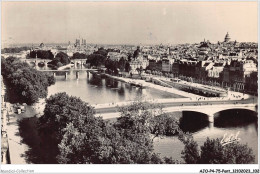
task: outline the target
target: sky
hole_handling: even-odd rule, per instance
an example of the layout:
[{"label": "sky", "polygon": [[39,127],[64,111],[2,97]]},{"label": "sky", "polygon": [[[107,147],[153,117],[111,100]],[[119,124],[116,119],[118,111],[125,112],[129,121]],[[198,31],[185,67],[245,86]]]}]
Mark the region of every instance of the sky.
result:
[{"label": "sky", "polygon": [[199,43],[205,39],[213,43],[224,40],[226,33],[229,32],[231,39],[240,42],[258,42],[257,27],[258,20],[257,7],[257,2],[2,2],[2,19],[1,28],[2,44],[27,43],[68,43],[68,41],[74,43],[76,38],[80,37],[86,39],[86,43],[105,44],[161,44]]}]

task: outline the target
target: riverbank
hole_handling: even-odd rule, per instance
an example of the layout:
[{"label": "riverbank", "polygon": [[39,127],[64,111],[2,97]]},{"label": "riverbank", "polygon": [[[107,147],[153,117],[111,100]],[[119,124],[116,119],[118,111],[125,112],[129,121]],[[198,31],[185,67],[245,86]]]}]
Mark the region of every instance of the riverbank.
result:
[{"label": "riverbank", "polygon": [[[186,97],[184,98],[179,98],[161,99],[145,100],[143,101],[154,103],[162,103],[177,102],[202,101],[222,101],[239,100],[248,99],[252,98],[254,103],[257,103],[257,98],[256,96],[252,96],[248,94],[245,94],[238,92],[229,91],[227,96],[223,97],[205,97],[190,93],[174,88],[171,88],[165,87],[148,82],[146,82],[143,80],[132,79],[121,77],[114,76],[107,74],[105,74],[106,77],[120,81],[126,83],[130,83],[141,84],[145,87],[152,88],[166,92],[174,94],[176,94]],[[92,105],[96,108],[106,108],[118,106],[123,106],[131,104],[134,101],[128,101],[126,102],[108,103]]]},{"label": "riverbank", "polygon": [[200,97],[201,97],[201,96],[194,94],[179,90],[178,89],[165,87],[151,83],[147,82],[143,80],[132,79],[121,77],[113,76],[108,74],[104,74],[108,77],[119,81],[121,81],[126,83],[130,83],[134,81],[137,84],[141,84],[142,86],[152,88],[166,92],[167,92],[180,95],[181,96],[189,98]]}]

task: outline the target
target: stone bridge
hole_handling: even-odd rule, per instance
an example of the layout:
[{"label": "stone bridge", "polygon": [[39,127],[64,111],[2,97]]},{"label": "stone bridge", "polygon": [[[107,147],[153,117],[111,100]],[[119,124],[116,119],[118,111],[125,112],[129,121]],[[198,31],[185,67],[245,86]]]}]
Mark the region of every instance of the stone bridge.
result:
[{"label": "stone bridge", "polygon": [[[30,58],[32,59],[21,59],[21,61],[26,62],[30,65],[34,64],[37,65],[39,65],[37,64],[41,62],[44,63],[45,65],[49,64],[47,63],[53,61],[49,59],[42,59],[38,58],[37,60],[34,58]],[[86,63],[86,59],[73,59],[72,61],[71,59],[71,64],[72,62],[75,66],[76,68],[77,64],[82,66],[82,65]]]},{"label": "stone bridge", "polygon": [[[208,117],[208,121],[211,123],[215,122],[214,121],[214,115],[219,112],[227,110],[236,109],[243,109],[252,111],[257,112],[257,104],[253,104],[248,103],[250,104],[223,104],[209,105],[205,105],[187,106],[175,106],[165,107],[163,108],[163,112],[167,113],[176,112],[181,112],[190,111],[202,113],[207,115]],[[117,112],[104,113],[100,113],[95,115],[103,117],[105,119],[116,118],[120,116],[120,113],[116,111]]]}]

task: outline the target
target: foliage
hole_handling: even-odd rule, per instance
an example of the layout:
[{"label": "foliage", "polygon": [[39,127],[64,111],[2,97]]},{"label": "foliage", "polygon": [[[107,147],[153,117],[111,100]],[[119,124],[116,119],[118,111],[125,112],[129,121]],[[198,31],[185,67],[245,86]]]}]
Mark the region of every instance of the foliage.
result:
[{"label": "foliage", "polygon": [[55,83],[55,81],[53,77],[45,73],[41,72],[38,71],[32,68],[26,63],[22,62],[18,59],[13,57],[10,57],[6,59],[1,58],[1,72],[3,76],[7,86],[11,92],[10,91],[10,95],[14,96],[16,101],[12,101],[14,102],[18,102],[23,103],[32,104],[38,101],[39,98],[45,98],[47,95],[47,87]]},{"label": "foliage", "polygon": [[76,53],[75,52],[71,58],[72,59],[86,59],[87,58],[86,54],[77,52]]},{"label": "foliage", "polygon": [[125,70],[126,72],[130,72],[131,71],[131,67],[129,62],[126,62],[125,66]]},{"label": "foliage", "polygon": [[169,114],[162,113],[164,114],[156,116],[155,116],[152,121],[151,123],[153,126],[152,133],[157,136],[163,135],[170,136],[175,135],[180,133],[182,131],[179,128],[179,120]]},{"label": "foliage", "polygon": [[1,53],[4,53],[2,54],[7,53],[20,53],[22,51],[26,51],[31,49],[28,47],[13,47],[11,48],[5,48],[1,50]]},{"label": "foliage", "polygon": [[250,148],[246,145],[241,144],[238,142],[228,144],[224,146],[220,143],[220,139],[211,139],[207,138],[207,139],[201,147],[200,146],[201,151],[200,152],[197,144],[189,134],[188,138],[181,138],[182,142],[184,142],[185,146],[183,153],[182,151],[183,156],[182,157],[185,161],[186,163],[191,164],[247,164],[254,163],[255,159],[255,157],[251,148]]},{"label": "foliage", "polygon": [[67,54],[63,52],[59,52],[52,61],[47,64],[50,64],[58,67],[66,65],[70,63],[70,59],[68,55]]},{"label": "foliage", "polygon": [[184,146],[184,151],[182,151],[182,155],[183,155],[182,157],[187,164],[195,164],[199,163],[199,157],[200,159],[198,148],[198,144],[194,141],[193,137],[189,134],[185,135],[186,134],[182,133],[180,134],[179,134],[178,138],[184,143],[185,147]]},{"label": "foliage", "polygon": [[141,51],[140,52],[140,47],[138,45],[137,50],[136,49],[133,55],[133,58],[137,58],[139,55]]},{"label": "foliage", "polygon": [[64,65],[66,65],[70,63],[70,61],[69,57],[66,53],[62,52],[59,52],[55,57],[55,59],[58,59],[59,61],[60,62]]},{"label": "foliage", "polygon": [[129,62],[124,58],[122,56],[119,61],[108,59],[106,59],[105,63],[105,67],[106,67],[108,71],[113,72],[113,74],[118,74],[118,71],[125,72],[123,71],[129,72],[131,69]]},{"label": "foliage", "polygon": [[90,63],[90,66],[93,66],[100,67],[100,66],[105,64],[106,58],[104,55],[100,54],[92,54],[88,56],[87,59],[86,63]]},{"label": "foliage", "polygon": [[[63,135],[63,129],[66,128],[67,123],[71,123],[78,124],[79,121],[85,121],[86,117],[94,119],[94,112],[93,108],[76,97],[70,97],[65,93],[57,93],[46,100],[46,104],[45,108],[44,113],[40,120],[41,125],[45,126],[41,128],[47,127],[49,132],[52,134],[55,133],[55,138],[60,141]],[[81,120],[78,119],[81,118]]]},{"label": "foliage", "polygon": [[124,59],[126,58],[121,57],[118,63],[118,67],[122,73],[123,72],[125,71],[126,62],[128,62]]},{"label": "foliage", "polygon": [[37,58],[42,59],[50,59],[50,60],[54,59],[54,57],[53,53],[49,50],[39,50],[35,51],[30,51],[29,58],[36,58],[36,54],[37,56]]},{"label": "foliage", "polygon": [[[80,164],[90,163],[99,164],[106,164],[110,163],[117,164],[126,164],[137,163],[141,164],[148,163],[176,163],[176,161],[169,158],[160,158],[159,155],[153,152],[153,139],[150,132],[158,128],[154,127],[154,117],[157,113],[161,113],[161,109],[158,106],[147,103],[143,103],[137,102],[128,107],[124,107],[120,108],[121,116],[115,123],[105,121],[99,117],[94,117],[94,109],[82,101],[78,98],[69,96],[64,93],[60,93],[50,97],[47,101],[46,107],[44,111],[44,115],[40,118],[40,132],[45,132],[43,140],[44,139],[48,138],[49,141],[56,142],[57,152],[57,159],[59,163],[66,163],[71,164],[75,163]],[[159,130],[157,136],[165,132]],[[164,122],[163,127],[168,123]]]},{"label": "foliage", "polygon": [[108,51],[102,47],[98,49],[99,50],[93,53],[94,54],[99,54],[105,57],[107,57],[108,53]]}]

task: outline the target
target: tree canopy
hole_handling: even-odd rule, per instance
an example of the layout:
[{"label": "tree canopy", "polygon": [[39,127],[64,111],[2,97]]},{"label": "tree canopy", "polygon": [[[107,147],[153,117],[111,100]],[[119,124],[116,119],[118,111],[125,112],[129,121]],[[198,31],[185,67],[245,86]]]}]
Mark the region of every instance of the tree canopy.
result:
[{"label": "tree canopy", "polygon": [[[116,122],[105,121],[99,117],[95,117],[95,113],[93,108],[78,98],[74,97],[71,97],[64,93],[59,93],[47,99],[46,107],[44,111],[44,115],[40,118],[40,124],[39,128],[40,132],[45,132],[44,139],[47,139],[52,142],[56,142],[56,148],[58,148],[56,155],[58,163],[75,164],[73,163],[82,164],[90,163],[99,164],[106,164],[110,163],[117,164],[126,164],[137,163],[141,164],[148,163],[176,163],[176,161],[171,158],[162,158],[153,151],[153,137],[163,135],[165,132],[163,127],[168,123],[161,120],[160,124],[155,123],[154,116],[154,108],[159,114],[162,110],[156,106],[146,103],[135,103],[128,107],[124,107],[120,108],[121,116]],[[157,132],[154,136],[150,136],[152,132]]]},{"label": "tree canopy", "polygon": [[47,87],[55,83],[55,81],[54,77],[42,72],[40,72],[32,68],[26,63],[22,62],[18,59],[13,57],[10,57],[6,59],[2,58],[1,61],[1,72],[3,76],[7,86],[10,91],[10,100],[13,100],[13,102],[18,102],[23,103],[32,104],[38,101],[39,98],[43,98],[47,97]]},{"label": "tree canopy", "polygon": [[68,55],[67,54],[63,52],[59,52],[51,62],[48,63],[57,67],[63,66],[68,64],[70,63],[70,59]]},{"label": "tree canopy", "polygon": [[87,58],[86,54],[77,52],[76,53],[75,52],[71,58],[72,59],[86,59]]},{"label": "tree canopy", "polygon": [[5,48],[0,51],[3,53],[20,53],[22,51],[26,51],[31,49],[28,47],[12,47],[10,48]]},{"label": "tree canopy", "polygon": [[185,145],[184,151],[182,151],[182,157],[185,161],[186,163],[191,164],[249,164],[254,163],[255,159],[255,157],[251,148],[250,148],[246,145],[241,144],[238,142],[228,144],[223,146],[218,138],[216,139],[210,139],[208,138],[200,148],[199,150],[198,145],[193,139],[191,135],[187,137],[182,139]]},{"label": "tree canopy", "polygon": [[50,59],[50,60],[54,59],[54,57],[53,53],[49,50],[38,50],[36,51],[30,51],[29,56],[29,58],[36,58],[36,54],[37,56],[37,58],[42,59]]}]

